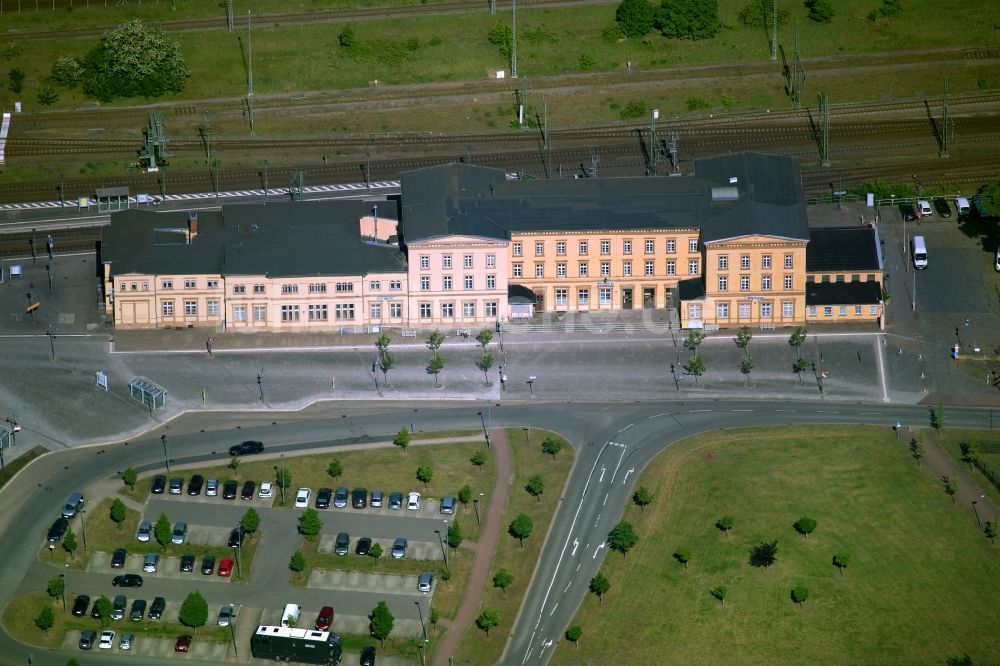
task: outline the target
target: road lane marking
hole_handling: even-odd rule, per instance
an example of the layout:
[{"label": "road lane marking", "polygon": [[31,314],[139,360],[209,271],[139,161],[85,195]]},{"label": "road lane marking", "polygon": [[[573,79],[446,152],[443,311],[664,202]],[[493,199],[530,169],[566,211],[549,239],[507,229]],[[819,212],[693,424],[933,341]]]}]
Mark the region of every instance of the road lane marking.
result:
[{"label": "road lane marking", "polygon": [[578,539],[574,539],[573,544],[573,549],[571,555],[571,556],[575,556],[577,550],[579,545],[579,543]]},{"label": "road lane marking", "polygon": [[554,613],[558,607],[558,601],[554,606],[552,610],[549,615],[551,617]]},{"label": "road lane marking", "polygon": [[610,483],[613,483],[616,477],[622,463],[626,450],[626,448],[623,444],[622,448],[622,452],[617,464]]},{"label": "road lane marking", "polygon": [[603,541],[595,550],[594,554],[592,558],[592,559],[596,559],[597,555],[599,554],[600,550],[604,548],[606,544]]},{"label": "road lane marking", "polygon": [[669,413],[666,413],[656,414],[648,417],[649,421],[650,420],[664,416],[669,416],[672,414],[668,412]]},{"label": "road lane marking", "polygon": [[564,589],[564,593],[569,590],[571,586],[573,581],[570,581]]},{"label": "road lane marking", "polygon": [[731,409],[730,412],[752,412],[755,410],[751,409]]},{"label": "road lane marking", "polygon": [[635,423],[631,423],[626,426],[620,429],[616,434],[619,434],[627,430],[632,427]]},{"label": "road lane marking", "polygon": [[887,383],[885,371],[885,365],[882,347],[886,339],[880,334],[880,340],[876,340],[875,346],[878,360],[878,364],[880,383],[882,391],[882,401],[887,402],[890,400],[887,392]]},{"label": "road lane marking", "polygon": [[606,467],[602,465],[601,470],[601,475],[599,479],[599,482],[603,482],[603,479],[606,471]]},{"label": "road lane marking", "polygon": [[596,527],[599,522],[601,515],[602,514],[598,514],[594,524],[594,527]]},{"label": "road lane marking", "polygon": [[627,479],[629,475],[631,475],[634,471],[634,467],[631,467],[626,473],[623,479],[623,485],[627,484]]}]

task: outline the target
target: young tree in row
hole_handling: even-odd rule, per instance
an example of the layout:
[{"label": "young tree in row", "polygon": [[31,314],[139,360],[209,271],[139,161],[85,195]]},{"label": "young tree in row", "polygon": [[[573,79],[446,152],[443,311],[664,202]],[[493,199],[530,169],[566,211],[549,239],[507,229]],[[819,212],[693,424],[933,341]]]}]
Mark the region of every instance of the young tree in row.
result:
[{"label": "young tree in row", "polygon": [[457,518],[449,524],[446,541],[449,547],[453,549],[458,549],[461,545],[463,541],[463,535]]},{"label": "young tree in row", "polygon": [[46,633],[54,624],[54,611],[49,603],[45,603],[34,620],[34,625]]},{"label": "young tree in row", "polygon": [[439,353],[435,353],[428,362],[427,368],[427,372],[434,375],[435,381],[434,388],[440,388],[439,379],[439,375],[445,366],[444,360]]},{"label": "young tree in row", "polygon": [[395,436],[393,440],[393,444],[401,449],[405,453],[406,448],[408,447],[411,441],[411,435],[406,427],[402,427],[398,433]]},{"label": "young tree in row", "polygon": [[369,551],[369,556],[373,558],[376,562],[380,559],[383,554],[383,549],[379,543],[375,542],[372,545]]},{"label": "young tree in row", "polygon": [[621,553],[624,557],[629,550],[637,544],[638,537],[634,530],[633,526],[627,521],[621,521],[608,533],[607,540],[609,548]]},{"label": "young tree in row", "polygon": [[987,521],[983,529],[985,537],[991,539],[991,543],[995,548],[996,544],[995,540],[998,534],[997,526],[995,522]]},{"label": "young tree in row", "polygon": [[846,552],[838,552],[833,557],[832,563],[837,567],[841,574],[843,574],[845,569],[847,568],[851,561],[851,555]]},{"label": "young tree in row", "polygon": [[343,475],[343,466],[342,462],[338,459],[333,459],[329,464],[327,471],[328,475],[332,478],[336,479]]},{"label": "young tree in row", "polygon": [[815,520],[806,516],[803,516],[794,523],[794,529],[802,535],[807,538],[809,534],[815,530],[817,524]]},{"label": "young tree in row", "polygon": [[296,550],[291,556],[289,564],[289,569],[299,575],[306,568],[307,562],[301,550]]},{"label": "young tree in row", "polygon": [[676,560],[684,566],[685,570],[687,570],[689,562],[692,556],[690,549],[684,548],[680,548],[675,551],[673,555]]},{"label": "young tree in row", "polygon": [[279,467],[275,476],[275,483],[281,490],[286,490],[291,486],[292,480],[292,475],[287,467]]},{"label": "young tree in row", "polygon": [[494,575],[492,581],[494,587],[499,588],[503,591],[504,595],[506,594],[506,588],[512,584],[514,579],[512,574],[510,574],[506,569],[499,569]]},{"label": "young tree in row", "polygon": [[796,586],[791,591],[790,595],[792,600],[801,607],[804,602],[809,598],[809,590],[803,586]]},{"label": "young tree in row", "polygon": [[127,509],[124,503],[120,498],[115,498],[110,507],[110,517],[116,524],[117,529],[121,531],[123,523],[127,516]]},{"label": "young tree in row", "polygon": [[739,366],[741,372],[746,376],[747,380],[748,387],[750,383],[750,374],[754,366],[753,358],[749,355],[746,355],[740,362]]},{"label": "young tree in row", "polygon": [[72,528],[68,528],[62,542],[62,547],[69,555],[72,560],[74,557],[75,551],[78,547],[74,532]]},{"label": "young tree in row", "polygon": [[487,461],[486,453],[480,450],[475,453],[470,459],[471,463],[478,468],[482,468]]},{"label": "young tree in row", "polygon": [[749,563],[753,566],[758,567],[762,567],[766,570],[775,563],[777,550],[777,540],[770,542],[762,542],[752,548],[750,554]]},{"label": "young tree in row", "polygon": [[961,453],[961,460],[969,465],[970,471],[972,470],[979,457],[979,451],[978,446],[975,442],[963,441],[960,443]]},{"label": "young tree in row", "polygon": [[206,599],[197,590],[188,594],[181,606],[178,617],[179,621],[184,625],[195,629],[195,631],[206,623],[208,618],[208,607]]},{"label": "young tree in row", "polygon": [[718,586],[711,589],[710,592],[711,596],[719,600],[723,606],[727,595],[727,588],[724,586]]},{"label": "young tree in row", "polygon": [[692,356],[696,356],[698,348],[702,343],[706,337],[704,332],[699,329],[692,329],[683,343],[685,348],[692,352]]},{"label": "young tree in row", "polygon": [[49,580],[47,587],[47,592],[50,597],[59,598],[65,593],[65,578],[62,576],[56,576]]},{"label": "young tree in row", "polygon": [[370,617],[370,631],[372,636],[380,641],[384,648],[384,642],[391,632],[394,624],[394,617],[384,601],[380,601],[373,610]]},{"label": "young tree in row", "polygon": [[489,387],[490,383],[488,373],[493,366],[495,361],[495,357],[493,353],[488,351],[483,353],[481,357],[476,362],[477,368],[484,373],[485,385]]},{"label": "young tree in row", "polygon": [[945,491],[952,499],[956,503],[955,496],[958,490],[958,486],[957,482],[951,479],[945,479],[944,486]]},{"label": "young tree in row", "polygon": [[241,519],[240,524],[244,531],[252,535],[260,528],[261,519],[259,513],[253,508],[248,508]]},{"label": "young tree in row", "polygon": [[375,343],[378,357],[381,358],[385,356],[388,352],[391,341],[387,335],[381,333]]},{"label": "young tree in row", "polygon": [[640,485],[633,494],[632,499],[635,504],[639,507],[641,511],[644,511],[644,507],[650,504],[653,500],[654,496],[645,486]]},{"label": "young tree in row", "polygon": [[388,381],[388,372],[394,367],[395,363],[394,356],[390,353],[387,352],[380,356],[378,363],[378,367],[383,373],[385,386],[389,386]]},{"label": "young tree in row", "polygon": [[523,548],[523,540],[531,535],[533,528],[533,522],[530,516],[524,513],[519,513],[509,525],[508,532],[511,536],[518,539],[521,547]]},{"label": "young tree in row", "polygon": [[487,635],[488,638],[490,630],[497,626],[500,621],[499,613],[494,609],[485,609],[476,617],[476,623],[477,627],[484,631]]},{"label": "young tree in row", "polygon": [[471,486],[465,483],[459,490],[457,496],[458,501],[462,504],[466,511],[469,503],[472,499],[473,492]]},{"label": "young tree in row", "polygon": [[484,352],[492,340],[494,334],[492,329],[485,327],[479,331],[476,337],[477,342],[482,348]]},{"label": "young tree in row", "polygon": [[524,489],[531,495],[536,498],[540,504],[540,498],[544,491],[545,484],[543,478],[538,474],[534,474],[528,481]]},{"label": "young tree in row", "polygon": [[567,629],[565,633],[566,638],[570,641],[579,649],[579,641],[582,635],[582,628],[579,626],[572,626]]},{"label": "young tree in row", "polygon": [[921,461],[926,452],[924,445],[920,440],[915,438],[911,440],[910,445],[911,455],[917,463],[919,468],[922,466]]},{"label": "young tree in row", "polygon": [[598,596],[600,603],[603,604],[603,595],[610,590],[610,582],[602,572],[598,572],[590,581],[589,586],[589,591],[597,596]]},{"label": "young tree in row", "polygon": [[731,529],[733,529],[734,523],[734,517],[726,515],[720,518],[716,523],[716,527],[723,532],[728,536]]},{"label": "young tree in row", "polygon": [[307,508],[303,512],[299,519],[298,528],[298,532],[309,541],[315,541],[322,530],[323,523],[317,511],[311,508]]},{"label": "young tree in row", "polygon": [[422,465],[417,468],[415,476],[417,480],[424,484],[426,490],[433,477],[434,473],[433,468],[428,465]]},{"label": "young tree in row", "polygon": [[130,466],[122,473],[122,478],[124,483],[131,489],[133,491],[138,479],[138,475],[136,471]]},{"label": "young tree in row", "polygon": [[944,426],[945,422],[944,407],[942,403],[938,403],[936,407],[931,410],[931,425],[935,430],[940,431]]},{"label": "young tree in row", "polygon": [[797,374],[800,385],[803,381],[802,378],[802,374],[809,364],[804,357],[798,357],[794,363],[792,367],[793,371]]},{"label": "young tree in row", "polygon": [[172,526],[170,521],[164,513],[161,513],[154,526],[154,537],[161,547],[165,549],[171,543],[172,530]]},{"label": "young tree in row", "polygon": [[97,611],[100,620],[101,626],[105,628],[109,626],[111,622],[111,614],[113,611],[113,605],[110,599],[106,596],[102,595],[95,603],[95,607]]},{"label": "young tree in row", "polygon": [[749,345],[753,336],[751,329],[747,326],[743,326],[738,331],[734,339],[734,343],[741,349],[743,350],[745,356],[749,357]]},{"label": "young tree in row", "polygon": [[542,441],[541,446],[543,453],[550,455],[555,460],[556,456],[562,449],[564,445],[562,440],[553,436],[548,436]]},{"label": "young tree in row", "polygon": [[789,338],[788,343],[795,351],[795,352],[799,356],[801,348],[805,341],[807,336],[806,330],[802,327],[798,327],[792,333]]},{"label": "young tree in row", "polygon": [[238,455],[232,455],[227,467],[235,473],[237,473],[242,461]]}]

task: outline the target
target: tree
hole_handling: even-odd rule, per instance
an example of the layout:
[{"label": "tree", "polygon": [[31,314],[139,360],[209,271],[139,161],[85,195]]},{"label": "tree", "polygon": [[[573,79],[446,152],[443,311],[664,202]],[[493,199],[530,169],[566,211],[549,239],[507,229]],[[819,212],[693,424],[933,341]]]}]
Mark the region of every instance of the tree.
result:
[{"label": "tree", "polygon": [[110,617],[113,610],[113,606],[111,600],[106,596],[102,595],[95,603],[95,607],[97,610],[102,627],[106,627],[110,625],[111,620]]},{"label": "tree", "polygon": [[706,337],[704,332],[699,329],[692,329],[683,343],[684,347],[690,351],[695,355],[699,346],[700,346]]},{"label": "tree", "polygon": [[244,531],[250,534],[254,534],[259,529],[261,521],[259,513],[253,508],[248,508],[241,519],[240,524]]},{"label": "tree", "polygon": [[289,567],[293,572],[298,573],[302,572],[306,567],[306,560],[301,550],[296,550],[291,557],[289,564]]},{"label": "tree", "polygon": [[543,453],[550,455],[554,460],[564,445],[562,440],[553,436],[548,436],[542,441],[541,446]]},{"label": "tree", "polygon": [[741,373],[746,374],[748,386],[749,382],[750,374],[754,366],[753,358],[747,354],[740,362],[740,369]]},{"label": "tree", "polygon": [[388,351],[391,341],[389,337],[384,334],[380,334],[375,343],[378,355],[381,357],[385,355]]},{"label": "tree", "polygon": [[931,425],[935,430],[940,431],[944,426],[945,419],[944,412],[944,408],[942,403],[938,403],[936,407],[931,410]]},{"label": "tree", "polygon": [[655,7],[645,0],[622,0],[616,11],[615,19],[625,37],[642,37],[649,33],[653,28],[655,12]]},{"label": "tree", "polygon": [[392,631],[394,623],[394,617],[384,601],[380,601],[373,610],[370,617],[370,631],[372,636],[380,641],[383,646],[385,640]]},{"label": "tree", "polygon": [[749,357],[749,345],[753,336],[751,329],[749,327],[745,326],[739,329],[734,339],[734,343],[744,352],[745,356]]},{"label": "tree", "polygon": [[950,479],[946,479],[944,483],[945,487],[945,492],[952,498],[953,502],[956,502],[955,498],[958,488],[957,482]]},{"label": "tree", "polygon": [[477,627],[484,631],[488,636],[491,629],[495,627],[499,624],[500,620],[498,612],[494,609],[485,609],[476,617],[476,623]]},{"label": "tree", "polygon": [[62,56],[57,59],[52,68],[50,78],[58,83],[70,87],[74,86],[82,80],[85,74],[83,59],[79,56]]},{"label": "tree", "polygon": [[808,15],[811,20],[820,23],[830,23],[835,13],[831,0],[805,0],[805,5],[809,11]]},{"label": "tree", "polygon": [[398,447],[404,452],[409,445],[411,440],[411,435],[407,428],[403,426],[393,439],[393,444]]},{"label": "tree", "polygon": [[335,459],[329,463],[327,472],[329,476],[335,479],[339,478],[343,473],[343,465],[339,459]]},{"label": "tree", "polygon": [[620,521],[608,534],[607,539],[609,549],[620,552],[623,556],[637,543],[638,539],[633,527],[628,521]]},{"label": "tree", "polygon": [[531,477],[525,486],[525,490],[531,495],[536,498],[540,504],[540,498],[544,491],[544,481],[540,474],[536,474]]},{"label": "tree", "polygon": [[130,466],[122,473],[123,482],[131,489],[134,489],[135,483],[136,485],[138,479],[138,475],[136,471]]},{"label": "tree", "polygon": [[507,586],[508,587],[512,584],[514,579],[512,574],[510,574],[506,569],[500,569],[493,575],[493,586],[502,590],[505,596]]},{"label": "tree", "polygon": [[644,486],[639,486],[633,494],[632,499],[635,504],[640,507],[640,511],[644,511],[644,507],[650,504],[655,496]]},{"label": "tree", "polygon": [[493,330],[484,326],[476,336],[477,343],[482,346],[483,350],[485,350],[492,340],[494,335]]},{"label": "tree", "polygon": [[490,385],[488,374],[489,370],[493,367],[495,361],[495,357],[493,353],[488,351],[483,353],[481,357],[476,362],[477,368],[483,372],[486,386]]},{"label": "tree", "polygon": [[420,465],[416,471],[416,479],[425,485],[425,491],[429,483],[433,477],[433,468],[428,465]]},{"label": "tree", "polygon": [[383,554],[382,546],[377,542],[373,543],[369,551],[369,556],[376,560],[380,559]]},{"label": "tree", "polygon": [[788,343],[795,351],[798,354],[807,337],[807,330],[801,327],[797,327],[792,333],[789,338]]},{"label": "tree", "polygon": [[708,39],[715,36],[722,29],[722,24],[718,14],[718,5],[717,0],[662,0],[662,5],[657,13],[654,23],[664,36],[675,39],[696,40]]},{"label": "tree", "polygon": [[299,519],[298,532],[302,535],[309,541],[315,541],[322,529],[323,524],[317,511],[311,508],[307,508],[303,512]]},{"label": "tree", "polygon": [[992,212],[1000,210],[1000,180],[996,180],[986,185],[982,190],[980,196],[982,203],[986,209]]},{"label": "tree", "polygon": [[688,567],[688,564],[691,558],[691,551],[686,548],[680,548],[675,551],[673,555],[676,560],[680,563],[684,565],[685,571]]},{"label": "tree", "polygon": [[383,373],[385,383],[388,387],[388,379],[387,377],[388,371],[394,367],[394,356],[390,353],[387,352],[382,355],[379,362],[379,366]]},{"label": "tree", "polygon": [[166,548],[170,543],[172,532],[172,527],[170,521],[163,512],[161,513],[154,526],[154,537],[161,547]]},{"label": "tree", "polygon": [[805,358],[798,357],[794,363],[792,367],[793,371],[798,375],[799,383],[802,384],[802,373],[809,365]]},{"label": "tree", "polygon": [[74,531],[69,527],[63,539],[62,544],[63,549],[69,554],[71,558],[74,557],[75,550],[78,548],[78,544],[76,540]]},{"label": "tree", "polygon": [[179,621],[183,624],[196,630],[205,624],[208,618],[208,605],[206,600],[197,590],[188,594],[181,606],[178,617]]},{"label": "tree", "polygon": [[286,490],[291,486],[292,480],[292,476],[287,467],[279,467],[276,476],[276,485],[280,488]]},{"label": "tree", "polygon": [[470,459],[470,462],[477,467],[480,468],[485,464],[487,460],[487,456],[484,452],[480,450],[475,453]]},{"label": "tree", "polygon": [[806,537],[816,529],[816,522],[814,519],[804,516],[794,523],[794,529],[805,537]]},{"label": "tree", "polygon": [[54,625],[54,613],[50,603],[45,603],[40,610],[34,621],[35,626],[47,633],[48,629]]},{"label": "tree", "polygon": [[429,622],[433,625],[437,625],[440,618],[440,613],[436,607],[431,606],[429,610],[429,618],[428,616]]},{"label": "tree", "polygon": [[227,467],[237,473],[239,467],[241,463],[241,458],[237,455],[232,455]]},{"label": "tree", "polygon": [[918,468],[921,467],[921,460],[924,456],[926,451],[922,442],[914,438],[910,443],[911,455],[918,464]]},{"label": "tree", "polygon": [[694,375],[696,380],[696,385],[699,385],[699,377],[705,372],[705,364],[703,358],[698,355],[694,355],[683,366],[688,373]]},{"label": "tree", "polygon": [[340,46],[346,49],[349,49],[354,46],[356,42],[355,31],[351,24],[347,24],[338,35],[338,42]]},{"label": "tree", "polygon": [[766,570],[775,563],[777,550],[777,540],[770,542],[762,542],[752,548],[750,554],[749,563],[753,566],[758,567],[762,567]]},{"label": "tree", "polygon": [[445,339],[445,335],[438,330],[434,330],[429,336],[426,342],[428,349],[436,356]]},{"label": "tree", "polygon": [[466,509],[468,504],[472,498],[472,488],[467,484],[462,486],[458,491],[457,498],[463,505]]},{"label": "tree", "polygon": [[47,587],[47,593],[54,598],[59,598],[64,594],[65,588],[65,578],[61,576],[56,576],[49,580]]},{"label": "tree", "polygon": [[984,535],[991,540],[994,548],[996,544],[995,540],[998,534],[997,525],[991,521],[987,521],[984,528]]},{"label": "tree", "polygon": [[449,524],[446,541],[449,547],[453,549],[458,549],[461,545],[463,541],[463,537],[459,523],[457,519],[455,519]]},{"label": "tree", "polygon": [[847,568],[851,561],[851,555],[846,552],[838,552],[833,557],[832,563],[837,567],[841,574],[843,574],[845,568]]},{"label": "tree", "polygon": [[23,91],[24,82],[26,77],[25,72],[17,67],[15,67],[8,71],[8,87],[12,93],[19,93]]},{"label": "tree", "polygon": [[728,536],[729,530],[733,529],[734,521],[734,517],[726,515],[720,518],[716,523],[716,527],[723,532]]},{"label": "tree", "polygon": [[439,570],[439,577],[442,581],[446,582],[450,581],[452,576],[452,572],[450,568],[444,568]]},{"label": "tree", "polygon": [[102,101],[109,101],[115,97],[132,97],[136,96],[155,97],[168,93],[180,93],[191,72],[181,55],[179,43],[168,39],[162,30],[149,26],[138,20],[131,20],[107,32],[98,44],[85,56],[84,65],[87,72],[83,80],[85,93]]},{"label": "tree", "polygon": [[979,453],[977,444],[973,442],[965,441],[960,442],[961,454],[961,460],[969,465],[971,471],[974,465],[978,460]]},{"label": "tree", "polygon": [[598,596],[600,603],[603,604],[603,595],[609,591],[610,587],[610,582],[602,572],[598,572],[589,582],[589,591],[597,596]]},{"label": "tree", "polygon": [[523,548],[523,540],[531,535],[533,528],[533,522],[530,516],[521,512],[510,524],[508,528],[508,533],[513,537],[518,539],[521,547]]},{"label": "tree", "polygon": [[567,639],[573,643],[578,649],[579,645],[579,640],[582,635],[582,628],[579,626],[572,626],[566,630],[565,635]]},{"label": "tree", "polygon": [[809,590],[803,586],[796,586],[791,591],[791,599],[801,607],[804,602],[809,598]]},{"label": "tree", "polygon": [[429,361],[427,367],[427,372],[434,375],[435,381],[434,388],[440,388],[439,379],[439,375],[445,366],[444,359],[437,353],[434,354]]},{"label": "tree", "polygon": [[[745,26],[769,30],[771,29],[773,16],[772,11],[772,0],[752,0],[741,9],[738,15],[738,20]],[[785,24],[788,18],[788,10],[783,8],[779,8],[778,15],[778,26]]]},{"label": "tree", "polygon": [[502,23],[497,23],[488,34],[488,41],[492,44],[498,46],[501,54],[504,58],[510,58],[512,52],[513,34],[510,26]]},{"label": "tree", "polygon": [[116,524],[118,530],[122,530],[122,525],[127,516],[127,509],[124,503],[120,498],[115,498],[110,507],[110,517]]},{"label": "tree", "polygon": [[710,589],[710,594],[724,605],[724,602],[727,595],[727,588],[723,586],[718,586]]}]

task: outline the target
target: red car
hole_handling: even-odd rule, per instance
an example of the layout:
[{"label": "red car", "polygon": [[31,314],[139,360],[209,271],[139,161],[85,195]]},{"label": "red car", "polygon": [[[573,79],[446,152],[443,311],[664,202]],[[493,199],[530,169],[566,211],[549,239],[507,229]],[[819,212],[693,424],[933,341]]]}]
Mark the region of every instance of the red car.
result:
[{"label": "red car", "polygon": [[234,558],[225,558],[220,562],[218,570],[218,576],[228,577],[231,576],[232,571],[234,563]]},{"label": "red car", "polygon": [[182,635],[177,638],[175,645],[175,652],[188,652],[192,641],[192,635]]},{"label": "red car", "polygon": [[242,488],[241,497],[242,500],[252,500],[255,492],[256,486],[255,482],[251,480],[247,480],[244,484]]},{"label": "red car", "polygon": [[323,606],[315,622],[315,629],[318,631],[327,631],[333,622],[334,613],[333,608],[329,606]]}]

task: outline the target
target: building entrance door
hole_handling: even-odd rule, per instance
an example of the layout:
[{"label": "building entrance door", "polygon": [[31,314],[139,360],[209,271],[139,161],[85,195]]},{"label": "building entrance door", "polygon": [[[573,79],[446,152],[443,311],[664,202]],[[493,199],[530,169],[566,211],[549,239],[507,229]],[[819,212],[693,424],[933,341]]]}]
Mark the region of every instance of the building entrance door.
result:
[{"label": "building entrance door", "polygon": [[534,292],[535,298],[534,311],[537,313],[544,312],[545,308],[544,303],[544,290],[538,290]]},{"label": "building entrance door", "polygon": [[630,288],[622,288],[622,310],[631,310],[633,307],[633,290]]},{"label": "building entrance door", "polygon": [[651,309],[655,307],[655,288],[643,288],[643,309]]}]

